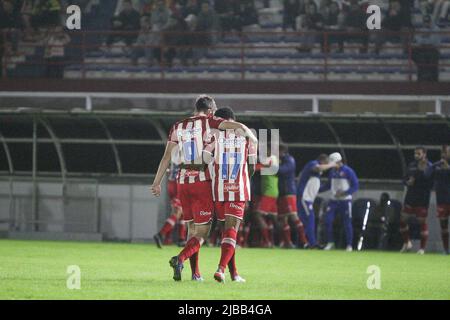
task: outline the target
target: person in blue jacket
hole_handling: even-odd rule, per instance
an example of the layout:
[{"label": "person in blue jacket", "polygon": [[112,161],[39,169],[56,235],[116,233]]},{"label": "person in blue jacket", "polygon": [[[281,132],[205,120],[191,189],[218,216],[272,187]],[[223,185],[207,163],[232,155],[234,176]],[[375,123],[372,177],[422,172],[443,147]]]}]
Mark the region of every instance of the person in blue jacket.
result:
[{"label": "person in blue jacket", "polygon": [[320,178],[323,173],[328,170],[336,167],[336,163],[330,163],[329,158],[327,154],[322,154],[315,160],[309,161],[303,168],[299,176],[297,190],[297,203],[298,215],[305,227],[306,235],[309,247],[313,248],[317,247],[315,221],[315,214],[313,205],[320,188]]},{"label": "person in blue jacket", "polygon": [[352,219],[352,196],[359,188],[359,184],[358,179],[353,169],[343,163],[341,154],[336,152],[329,156],[329,161],[337,164],[337,167],[330,170],[328,182],[321,186],[319,192],[323,192],[331,190],[332,196],[328,204],[326,211],[326,221],[327,239],[328,243],[324,249],[329,251],[335,247],[333,232],[333,224],[336,214],[340,214],[343,221],[346,239],[346,251],[352,251],[353,234]]}]

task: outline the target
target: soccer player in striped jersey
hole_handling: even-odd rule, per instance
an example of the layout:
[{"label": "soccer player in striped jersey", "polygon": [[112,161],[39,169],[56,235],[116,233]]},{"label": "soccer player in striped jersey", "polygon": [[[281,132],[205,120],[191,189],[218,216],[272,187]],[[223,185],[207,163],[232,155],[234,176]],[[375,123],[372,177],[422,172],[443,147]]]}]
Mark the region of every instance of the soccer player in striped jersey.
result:
[{"label": "soccer player in striped jersey", "polygon": [[177,165],[172,162],[167,172],[168,173],[167,190],[170,202],[172,212],[165,222],[163,226],[157,234],[153,238],[158,248],[162,248],[163,243],[166,244],[169,242],[172,231],[175,227],[178,221],[178,246],[184,246],[186,234],[185,223],[182,217],[182,210],[181,203],[178,197],[177,191],[178,185],[176,180],[179,169]]},{"label": "soccer player in striped jersey", "polygon": [[[210,146],[204,152],[212,159],[210,169],[212,173],[212,189],[215,211],[219,223],[224,224],[221,245],[221,256],[218,268],[214,275],[214,279],[219,282],[225,282],[225,276],[224,272],[228,264],[232,281],[241,282],[246,282],[238,273],[235,262],[235,250],[238,230],[243,220],[246,202],[250,200],[250,177],[254,170],[254,166],[256,162],[256,157],[257,147],[245,137],[237,133],[236,130],[219,131],[214,135],[214,139]],[[216,117],[220,117],[230,121],[235,121],[235,116],[233,110],[229,108],[220,108],[215,114]]]},{"label": "soccer player in striped jersey", "polygon": [[174,124],[171,129],[163,156],[160,162],[151,190],[153,195],[160,196],[161,192],[161,181],[171,161],[179,164],[180,168],[177,179],[179,195],[183,212],[183,218],[187,222],[188,232],[188,240],[184,248],[179,255],[171,258],[169,264],[173,268],[175,281],[181,281],[184,260],[190,259],[193,275],[192,280],[202,280],[198,268],[198,254],[200,247],[209,234],[213,208],[213,203],[211,187],[211,177],[206,165],[203,160],[203,150],[210,140],[211,134],[214,129],[224,130],[231,129],[235,130],[240,129],[247,137],[256,142],[258,141],[250,129],[241,123],[229,121],[212,116],[217,108],[214,99],[208,96],[202,95],[196,99],[194,116],[182,120]]}]

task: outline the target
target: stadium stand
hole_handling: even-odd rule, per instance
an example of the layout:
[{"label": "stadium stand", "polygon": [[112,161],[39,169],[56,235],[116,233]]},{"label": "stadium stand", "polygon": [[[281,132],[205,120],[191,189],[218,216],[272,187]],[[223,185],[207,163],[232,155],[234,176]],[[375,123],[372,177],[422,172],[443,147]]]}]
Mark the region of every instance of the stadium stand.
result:
[{"label": "stadium stand", "polygon": [[[283,1],[243,1],[257,12],[258,24],[237,27],[243,31],[226,31],[213,27],[200,31],[211,39],[206,42],[184,42],[176,40],[180,35],[186,37],[185,31],[175,28],[166,29],[166,37],[171,32],[176,41],[163,40],[159,43],[148,45],[160,48],[164,53],[162,63],[149,65],[145,57],[139,58],[136,64],[132,64],[132,48],[122,41],[106,46],[107,37],[112,34],[119,36],[121,31],[117,29],[111,32],[109,23],[116,13],[120,13],[124,1],[99,1],[90,7],[83,19],[83,31],[66,32],[70,35],[71,41],[65,48],[64,77],[71,79],[87,78],[98,79],[179,79],[268,80],[301,80],[392,81],[417,81],[417,67],[413,60],[413,42],[409,42],[406,52],[400,40],[387,38],[380,51],[376,53],[377,33],[373,33],[369,39],[369,51],[361,52],[359,44],[350,39],[351,35],[344,32],[347,28],[319,30],[302,26],[300,19],[308,19],[308,12],[300,14],[296,17],[298,21],[296,30],[284,26],[285,13],[283,9]],[[35,42],[20,42],[18,52],[6,58],[7,77],[44,77],[46,71],[45,50],[45,40]],[[439,77],[441,81],[450,81],[450,40],[448,15],[438,19],[440,42]],[[411,30],[422,31],[424,16],[435,13],[433,8],[424,7],[421,1],[414,1],[409,18],[412,24],[411,28],[400,31],[412,38]],[[195,61],[186,63],[181,54],[189,46],[194,46],[194,50],[199,49],[198,45],[210,47]],[[181,5],[183,1],[171,1],[168,10],[174,18],[185,7]],[[135,2],[135,6],[143,15],[147,14],[150,1]],[[338,1],[341,13],[349,12],[347,1]],[[384,16],[388,14],[389,1],[378,1],[383,9]],[[177,21],[183,24],[192,20],[181,13]],[[323,10],[322,1],[313,2],[321,11],[323,20],[326,14]],[[311,42],[311,51],[303,51],[302,46]],[[366,1],[360,1],[360,9],[362,13],[367,5]],[[177,52],[174,57],[166,58],[171,49]],[[341,40],[343,45],[343,51],[335,48]],[[152,32],[159,34],[154,26]],[[324,42],[327,49],[323,50]]]}]

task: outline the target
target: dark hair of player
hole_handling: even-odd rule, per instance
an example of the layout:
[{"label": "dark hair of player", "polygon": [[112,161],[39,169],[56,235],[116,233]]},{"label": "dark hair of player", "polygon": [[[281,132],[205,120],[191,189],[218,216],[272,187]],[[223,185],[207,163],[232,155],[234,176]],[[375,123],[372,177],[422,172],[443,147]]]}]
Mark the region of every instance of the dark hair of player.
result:
[{"label": "dark hair of player", "polygon": [[384,201],[390,200],[390,197],[389,193],[385,192],[383,192],[380,197],[380,198],[386,200]]},{"label": "dark hair of player", "polygon": [[224,118],[222,119],[230,120],[230,119],[234,120],[236,119],[235,116],[234,111],[229,107],[224,107],[217,110],[214,115],[217,117]]},{"label": "dark hair of player", "polygon": [[195,103],[195,110],[198,112],[206,112],[209,110],[214,108],[216,104],[215,103],[214,99],[211,97],[206,95],[202,95],[198,97]]},{"label": "dark hair of player", "polygon": [[420,150],[424,153],[426,154],[427,153],[427,149],[423,146],[417,146],[416,145],[415,150]]},{"label": "dark hair of player", "polygon": [[326,161],[328,159],[328,155],[326,154],[320,154],[317,159],[317,161],[322,162]]}]

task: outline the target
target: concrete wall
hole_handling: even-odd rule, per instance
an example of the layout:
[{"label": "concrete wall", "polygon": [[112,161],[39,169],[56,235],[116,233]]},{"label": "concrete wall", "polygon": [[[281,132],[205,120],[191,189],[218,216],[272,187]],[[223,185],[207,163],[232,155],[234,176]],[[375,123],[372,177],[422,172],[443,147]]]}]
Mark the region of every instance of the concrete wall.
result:
[{"label": "concrete wall", "polygon": [[67,185],[63,196],[62,184],[58,182],[38,182],[38,215],[37,220],[46,222],[36,226],[32,214],[32,183],[29,181],[13,182],[13,198],[11,199],[9,194],[10,186],[8,181],[0,181],[0,222],[11,218],[16,224],[0,223],[0,231],[12,231],[29,232],[38,231],[42,232],[91,233],[101,233],[104,239],[138,241],[151,239],[158,229],[161,219],[163,222],[166,211],[164,197],[160,200],[150,196],[149,189],[147,185],[131,184],[124,185],[90,182],[72,182]]}]

